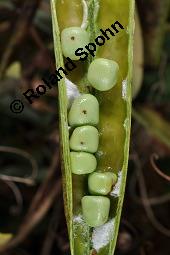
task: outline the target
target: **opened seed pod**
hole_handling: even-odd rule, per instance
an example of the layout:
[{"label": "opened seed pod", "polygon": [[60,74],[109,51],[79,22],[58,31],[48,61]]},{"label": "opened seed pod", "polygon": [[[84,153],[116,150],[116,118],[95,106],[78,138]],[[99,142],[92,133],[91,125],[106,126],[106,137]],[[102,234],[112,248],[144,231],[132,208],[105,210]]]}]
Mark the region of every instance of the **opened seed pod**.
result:
[{"label": "opened seed pod", "polygon": [[[100,255],[113,255],[115,249],[124,195],[128,160],[131,118],[131,86],[134,18],[134,0],[89,0],[85,1],[75,0],[51,0],[54,43],[56,62],[56,68],[60,67],[64,68],[66,59],[63,49],[63,42],[66,50],[69,50],[70,45],[67,46],[66,42],[61,41],[61,35],[64,30],[68,28],[78,27],[85,30],[89,37],[90,42],[86,45],[82,44],[74,53],[80,58],[75,61],[76,67],[65,77],[59,81],[58,87],[59,95],[60,119],[60,138],[61,144],[62,166],[65,212],[67,221],[70,243],[71,255],[90,255],[94,253]],[[100,181],[98,176],[94,178],[88,188],[88,178],[92,172],[97,173],[113,173],[108,175],[105,181],[111,187],[108,189]],[[86,126],[94,127],[98,134],[98,139],[87,135],[81,142],[80,129]],[[96,63],[97,58],[101,61],[89,74],[89,70],[91,63]],[[95,148],[83,151],[84,142]],[[77,128],[79,129],[73,142],[71,136]],[[109,175],[112,181],[109,181]],[[79,144],[83,145],[78,148]],[[105,190],[101,191],[104,186]],[[78,160],[78,153],[80,157]]]}]

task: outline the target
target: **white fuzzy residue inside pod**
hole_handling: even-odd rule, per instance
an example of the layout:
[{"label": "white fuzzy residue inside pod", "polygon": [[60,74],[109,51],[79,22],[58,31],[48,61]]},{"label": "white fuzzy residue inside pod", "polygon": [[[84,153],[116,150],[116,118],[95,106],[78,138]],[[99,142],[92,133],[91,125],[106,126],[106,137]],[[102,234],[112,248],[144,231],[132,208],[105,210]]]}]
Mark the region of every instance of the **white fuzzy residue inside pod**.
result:
[{"label": "white fuzzy residue inside pod", "polygon": [[73,101],[76,97],[80,96],[79,90],[78,89],[76,85],[69,80],[70,79],[65,78],[66,90],[67,90],[68,106],[69,109]]},{"label": "white fuzzy residue inside pod", "polygon": [[83,226],[83,232],[81,234],[85,239],[89,233],[89,227],[85,222],[81,215],[77,215],[75,216],[74,216],[73,220],[73,224],[74,232],[73,230],[74,234],[74,237],[77,237],[77,228],[79,228],[81,224],[81,227]]},{"label": "white fuzzy residue inside pod", "polygon": [[82,219],[81,215],[78,215],[73,218],[73,222],[79,223],[83,223],[83,219]]},{"label": "white fuzzy residue inside pod", "polygon": [[127,97],[127,79],[126,79],[122,81],[122,95],[123,99],[125,99],[126,101]]},{"label": "white fuzzy residue inside pod", "polygon": [[113,189],[110,194],[110,195],[114,197],[118,197],[120,192],[121,183],[122,179],[122,171],[119,171],[118,175],[118,179],[116,184],[113,188]]},{"label": "white fuzzy residue inside pod", "polygon": [[92,235],[92,240],[93,248],[97,251],[98,251],[103,247],[107,245],[111,240],[113,236],[114,230],[114,219],[110,220],[105,224],[99,227],[94,228]]}]

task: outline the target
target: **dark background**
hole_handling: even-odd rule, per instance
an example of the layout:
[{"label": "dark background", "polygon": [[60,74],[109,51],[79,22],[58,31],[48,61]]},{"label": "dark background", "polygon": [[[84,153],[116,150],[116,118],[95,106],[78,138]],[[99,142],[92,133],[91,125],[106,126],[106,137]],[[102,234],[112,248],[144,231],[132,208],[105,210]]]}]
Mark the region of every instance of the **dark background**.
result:
[{"label": "dark background", "polygon": [[[25,101],[25,107],[22,113],[15,114],[11,112],[9,105],[16,97],[23,100],[22,93],[29,88],[33,88],[42,83],[41,78],[48,72],[53,72],[55,67],[50,8],[49,1],[31,0],[0,0],[0,139],[0,232],[11,233],[15,236],[12,243],[6,247],[7,251],[0,254],[19,255],[38,255],[69,254],[69,245],[63,207],[59,147],[57,88],[50,89],[47,94],[36,101],[31,105]],[[140,91],[133,101],[133,111],[130,156],[126,191],[116,251],[115,255],[170,255],[170,176],[170,71],[170,1],[146,0],[139,0],[137,4],[142,27],[142,39],[144,43],[144,63],[138,67],[144,71],[143,81],[132,85],[140,87]],[[8,236],[2,236],[2,242]],[[137,57],[138,51],[133,57]],[[32,176],[31,182],[28,177]]]}]

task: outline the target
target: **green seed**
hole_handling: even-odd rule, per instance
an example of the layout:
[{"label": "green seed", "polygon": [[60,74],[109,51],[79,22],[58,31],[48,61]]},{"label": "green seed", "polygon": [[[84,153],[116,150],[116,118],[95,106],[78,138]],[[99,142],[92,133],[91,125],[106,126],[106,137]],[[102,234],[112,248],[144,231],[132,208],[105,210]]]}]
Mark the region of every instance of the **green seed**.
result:
[{"label": "green seed", "polygon": [[111,193],[112,186],[116,184],[117,180],[117,176],[114,173],[110,172],[101,173],[97,172],[93,172],[95,173],[90,174],[88,178],[88,185],[89,191],[91,194],[100,195],[105,195],[109,194],[110,191]]},{"label": "green seed", "polygon": [[75,55],[75,51],[79,48],[84,48],[89,42],[89,36],[87,32],[83,29],[79,27],[70,27],[64,29],[61,34],[61,42],[63,54],[66,57],[68,57],[73,60],[79,60],[80,58],[80,57]]},{"label": "green seed", "polygon": [[95,156],[92,154],[84,152],[70,152],[71,161],[71,165],[72,173],[80,175],[82,174],[86,174],[91,173],[96,169],[97,163]]},{"label": "green seed", "polygon": [[99,121],[99,104],[97,100],[93,95],[89,94],[84,94],[79,97],[75,99],[72,105],[68,116],[69,124],[71,126],[90,125],[97,125]]},{"label": "green seed", "polygon": [[110,202],[109,198],[101,196],[84,196],[82,199],[82,210],[84,218],[86,222],[89,226],[94,227],[100,226],[107,222],[109,214],[110,206]]},{"label": "green seed", "polygon": [[119,67],[117,63],[115,61],[107,59],[102,58],[98,58],[91,63],[88,70],[88,79],[92,86],[98,90],[102,91],[106,91],[112,88],[117,83]]},{"label": "green seed", "polygon": [[95,127],[91,126],[84,126],[80,127],[77,127],[73,132],[70,139],[70,149],[71,149],[75,151],[83,151],[91,153],[95,153],[97,151],[99,142],[99,136],[98,131]]}]

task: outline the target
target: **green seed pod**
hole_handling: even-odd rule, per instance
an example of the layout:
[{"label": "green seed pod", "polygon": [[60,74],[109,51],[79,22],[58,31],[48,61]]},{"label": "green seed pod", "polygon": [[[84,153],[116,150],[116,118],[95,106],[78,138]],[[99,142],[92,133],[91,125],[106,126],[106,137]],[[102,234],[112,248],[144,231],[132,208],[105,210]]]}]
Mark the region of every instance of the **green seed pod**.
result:
[{"label": "green seed pod", "polygon": [[[60,137],[63,180],[64,193],[65,211],[69,235],[71,255],[88,255],[94,252],[99,255],[113,255],[115,249],[125,188],[129,148],[131,109],[131,88],[132,62],[134,17],[134,0],[108,0],[88,0],[51,0],[54,41],[54,47],[56,59],[56,68],[60,67],[65,68],[65,60],[61,48],[61,32],[68,27],[80,27],[83,19],[87,21],[91,45],[86,48],[91,49],[92,53],[89,54],[87,60],[77,62],[75,70],[69,73],[68,79],[75,84],[79,94],[94,93],[96,104],[82,100],[82,104],[84,104],[88,111],[82,112],[81,104],[78,104],[68,115],[68,107],[67,84],[63,78],[58,82],[58,93],[60,124]],[[119,175],[119,183],[110,194],[110,213],[109,222],[98,228],[91,228],[84,220],[81,200],[87,193],[87,175],[72,174],[71,163],[68,125],[72,127],[87,125],[97,126],[100,136],[100,141],[98,150],[95,155],[97,160],[97,168],[103,173],[108,171]],[[87,73],[90,63],[94,60],[91,55],[95,55],[96,60],[102,58],[112,60],[117,62],[120,70],[116,86],[109,90],[104,92],[91,89],[91,85],[87,78]],[[97,41],[105,39],[104,46],[96,47]],[[99,101],[100,107],[100,121],[97,107],[95,111],[94,105],[98,106]],[[96,75],[101,77],[100,83],[103,79],[103,70]],[[91,209],[97,210],[96,203],[91,203]],[[84,12],[83,2],[87,8]],[[103,209],[100,205],[100,214]],[[110,73],[105,78],[110,77]],[[82,55],[84,50],[82,48]]]},{"label": "green seed pod", "polygon": [[73,60],[79,60],[80,58],[80,57],[75,55],[75,51],[79,48],[84,48],[89,42],[89,36],[87,31],[79,27],[70,27],[64,29],[61,34],[61,43],[63,54],[66,57],[68,57]]},{"label": "green seed pod", "polygon": [[110,172],[101,173],[97,172],[93,172],[95,173],[90,174],[88,178],[88,185],[89,191],[91,194],[98,195],[107,195],[111,191],[113,184],[114,186],[117,180],[117,176],[114,173]]},{"label": "green seed pod", "polygon": [[99,121],[99,104],[97,100],[93,95],[89,94],[84,94],[79,97],[75,99],[72,105],[68,116],[69,124],[71,126],[90,125],[97,125]]},{"label": "green seed pod", "polygon": [[107,222],[109,214],[110,206],[110,202],[109,198],[101,196],[84,196],[82,199],[82,206],[83,216],[87,224],[92,227],[97,227],[102,225]]},{"label": "green seed pod", "polygon": [[94,153],[97,151],[99,142],[99,136],[98,131],[95,127],[91,126],[81,126],[83,127],[78,127],[74,130],[70,139],[70,146],[71,150],[78,151],[83,151],[87,152]]},{"label": "green seed pod", "polygon": [[89,153],[83,152],[72,152],[70,153],[71,161],[71,165],[72,173],[80,175],[85,174],[91,173],[96,169],[97,163],[95,156]]},{"label": "green seed pod", "polygon": [[88,71],[88,79],[92,86],[96,89],[100,91],[106,91],[110,89],[117,84],[119,67],[117,63],[115,61],[107,59],[101,58],[97,58],[99,59],[95,59],[90,65]]}]

